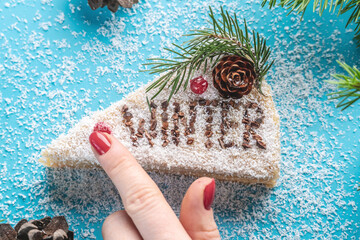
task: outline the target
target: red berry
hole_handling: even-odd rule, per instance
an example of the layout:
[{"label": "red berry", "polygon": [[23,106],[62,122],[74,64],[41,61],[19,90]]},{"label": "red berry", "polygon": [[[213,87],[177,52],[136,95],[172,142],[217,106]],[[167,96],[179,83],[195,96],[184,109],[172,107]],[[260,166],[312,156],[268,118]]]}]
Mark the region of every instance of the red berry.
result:
[{"label": "red berry", "polygon": [[208,85],[208,82],[201,76],[198,77],[191,80],[190,81],[190,89],[196,94],[200,94],[204,93],[207,89]]},{"label": "red berry", "polygon": [[93,131],[105,132],[109,134],[111,134],[111,129],[106,123],[102,122],[98,122],[94,127]]}]

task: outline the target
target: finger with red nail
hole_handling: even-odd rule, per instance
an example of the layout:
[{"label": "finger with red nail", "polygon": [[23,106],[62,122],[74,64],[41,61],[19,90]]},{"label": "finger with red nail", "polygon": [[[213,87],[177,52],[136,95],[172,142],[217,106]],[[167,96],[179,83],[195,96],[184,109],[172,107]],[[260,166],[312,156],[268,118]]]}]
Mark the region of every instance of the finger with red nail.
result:
[{"label": "finger with red nail", "polygon": [[105,240],[130,239],[221,239],[215,223],[211,206],[215,195],[215,183],[214,179],[206,178],[201,178],[195,181],[189,188],[183,200],[181,208],[180,220],[179,220],[155,183],[126,148],[115,138],[107,132],[102,132],[98,127],[88,138],[97,159],[116,187],[122,199],[126,211],[118,211],[108,217],[103,224],[103,236]]}]

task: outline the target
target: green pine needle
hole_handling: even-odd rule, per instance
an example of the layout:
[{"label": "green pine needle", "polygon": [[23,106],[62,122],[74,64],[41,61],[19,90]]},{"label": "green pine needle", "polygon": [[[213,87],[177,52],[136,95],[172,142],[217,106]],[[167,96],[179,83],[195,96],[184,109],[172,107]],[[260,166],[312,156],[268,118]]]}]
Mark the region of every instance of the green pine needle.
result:
[{"label": "green pine needle", "polygon": [[270,56],[271,50],[266,44],[266,40],[254,31],[249,30],[245,21],[242,29],[236,15],[231,17],[229,13],[221,8],[221,19],[217,20],[214,15],[212,8],[210,6],[209,11],[210,22],[212,26],[211,28],[193,30],[185,36],[189,36],[193,38],[185,42],[181,46],[174,44],[175,50],[164,48],[176,56],[171,59],[156,58],[148,59],[152,62],[143,65],[150,66],[150,69],[144,70],[152,74],[162,74],[160,78],[158,79],[147,88],[147,92],[153,89],[158,89],[151,99],[153,99],[165,88],[171,88],[171,92],[168,98],[169,101],[174,94],[178,93],[180,89],[186,89],[189,81],[197,70],[204,64],[205,68],[210,67],[214,67],[222,55],[226,54],[237,55],[248,59],[253,62],[256,74],[255,85],[257,89],[261,92],[261,84],[264,77],[274,62],[267,63]]},{"label": "green pine needle", "polygon": [[[320,17],[326,9],[329,9],[329,12],[333,12],[333,13],[337,12],[337,15],[345,14],[347,12],[353,10],[353,11],[347,22],[346,27],[348,27],[351,23],[355,23],[355,38],[360,48],[360,0],[314,0],[312,8],[314,12],[318,10]],[[310,0],[263,0],[262,7],[263,7],[268,3],[269,7],[272,8],[278,5],[285,8],[285,9],[289,10],[289,13],[294,12],[303,16],[306,10],[311,2]]]},{"label": "green pine needle", "polygon": [[344,89],[333,93],[327,94],[333,97],[330,99],[343,99],[335,106],[344,110],[354,103],[360,99],[360,71],[355,66],[352,68],[344,62],[337,61],[342,68],[349,74],[347,75],[335,74],[331,76],[339,81],[326,81],[329,83],[337,85],[339,89]]}]

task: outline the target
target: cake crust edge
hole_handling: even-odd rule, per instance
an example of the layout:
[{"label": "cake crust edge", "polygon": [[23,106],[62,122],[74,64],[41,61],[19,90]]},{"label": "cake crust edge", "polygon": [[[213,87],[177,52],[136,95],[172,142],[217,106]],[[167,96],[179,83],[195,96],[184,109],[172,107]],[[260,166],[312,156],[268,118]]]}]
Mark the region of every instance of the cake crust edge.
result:
[{"label": "cake crust edge", "polygon": [[[281,159],[281,146],[279,147],[274,154],[275,156],[273,160],[273,168],[271,172],[272,177],[265,179],[248,178],[229,174],[210,172],[199,169],[194,169],[189,166],[181,168],[178,167],[171,170],[164,166],[157,166],[153,168],[148,166],[143,166],[146,171],[155,172],[160,172],[168,174],[178,174],[199,177],[206,176],[215,178],[219,180],[238,182],[246,184],[255,184],[259,183],[264,185],[269,188],[275,187],[280,172],[279,163]],[[54,168],[63,168],[67,167],[72,168],[81,168],[86,169],[97,168],[101,168],[97,162],[85,161],[77,162],[56,157],[56,153],[51,147],[57,139],[48,145],[48,147],[41,152],[41,157],[39,160],[44,166]],[[271,94],[271,87],[264,81],[263,85],[264,95],[265,93],[264,99],[268,105],[274,121],[277,135],[276,138],[280,146],[280,119]],[[125,98],[113,104],[107,109],[101,111],[105,111],[110,108],[116,103],[123,102],[127,99],[131,101],[136,101],[136,97],[138,91],[142,91],[146,87],[143,87],[130,94]],[[77,128],[76,124],[73,128]]]}]

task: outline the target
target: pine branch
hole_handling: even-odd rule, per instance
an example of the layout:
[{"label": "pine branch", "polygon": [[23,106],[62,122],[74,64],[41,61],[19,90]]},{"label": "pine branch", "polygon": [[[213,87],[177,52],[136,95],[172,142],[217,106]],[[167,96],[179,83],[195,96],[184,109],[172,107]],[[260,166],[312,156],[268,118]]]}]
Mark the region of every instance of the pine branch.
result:
[{"label": "pine branch", "polygon": [[360,47],[360,0],[351,0],[344,8],[340,7],[339,14],[343,14],[353,9],[353,11],[347,22],[346,27],[350,26],[349,25],[349,24],[354,23],[356,24],[355,31],[355,37],[354,37],[357,43],[358,47]]},{"label": "pine branch", "polygon": [[171,59],[156,58],[148,59],[152,62],[143,65],[152,67],[146,71],[152,74],[162,74],[160,78],[158,79],[147,88],[147,92],[153,89],[157,89],[157,91],[151,99],[153,99],[166,87],[171,88],[171,92],[168,99],[169,101],[181,88],[186,89],[189,81],[197,70],[204,64],[206,70],[208,66],[214,67],[222,55],[227,54],[237,55],[248,59],[254,63],[255,70],[256,74],[255,85],[261,93],[261,84],[264,77],[274,62],[267,63],[271,52],[269,47],[266,44],[266,40],[254,31],[249,31],[245,19],[244,22],[244,30],[241,29],[237,16],[231,17],[228,12],[221,9],[221,20],[216,19],[210,6],[209,20],[213,27],[199,30],[193,30],[185,36],[189,36],[193,38],[185,42],[180,46],[173,43],[174,49],[164,48],[169,52],[176,56]]},{"label": "pine branch", "polygon": [[335,106],[344,110],[354,103],[360,99],[360,71],[355,66],[352,68],[344,62],[337,61],[342,68],[348,73],[348,75],[338,74],[331,75],[339,81],[326,81],[329,83],[339,86],[337,87],[345,90],[340,90],[336,92],[327,95],[332,96],[331,99],[343,99]]},{"label": "pine branch", "polygon": [[[337,13],[338,16],[344,14],[349,11],[353,10],[353,11],[347,22],[346,27],[348,27],[351,23],[355,23],[355,38],[360,48],[360,0],[313,0],[313,12],[318,10],[320,17],[326,9],[329,9],[329,12]],[[291,12],[295,12],[298,14],[302,14],[302,18],[311,1],[309,0],[263,0],[262,7],[263,7],[268,3],[270,9],[278,5],[285,8],[285,9],[289,10],[289,15]]]}]

